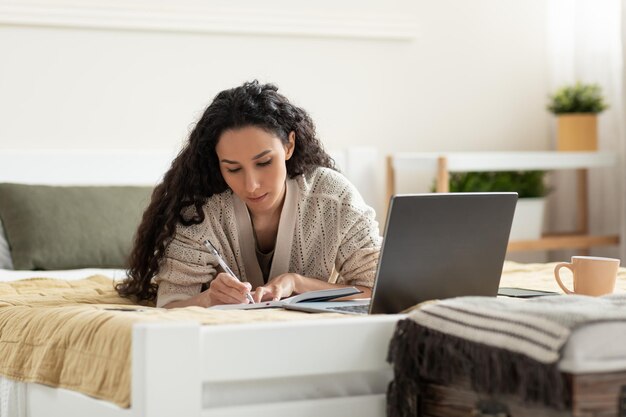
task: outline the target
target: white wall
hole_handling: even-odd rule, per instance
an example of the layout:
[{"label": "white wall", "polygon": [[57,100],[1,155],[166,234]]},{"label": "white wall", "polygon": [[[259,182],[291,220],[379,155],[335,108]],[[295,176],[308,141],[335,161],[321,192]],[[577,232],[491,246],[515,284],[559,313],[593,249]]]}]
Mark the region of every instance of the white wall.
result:
[{"label": "white wall", "polygon": [[[319,1],[314,3],[279,0],[264,2],[266,16],[255,17],[252,0],[207,3],[231,8],[209,22],[214,11],[198,8],[198,0],[157,2],[161,7],[170,6],[170,14],[141,14],[141,10],[150,11],[151,2],[106,2],[105,13],[127,12],[114,19],[99,10],[97,0],[84,0],[76,10],[59,0],[30,9],[19,6],[29,1],[4,0],[0,5],[0,148],[178,148],[192,124],[217,92],[255,78],[276,83],[287,96],[310,112],[327,147],[334,149],[357,145],[376,146],[382,155],[392,151],[464,150],[534,150],[549,149],[549,116],[545,109],[547,93],[546,0],[418,0]],[[125,4],[132,4],[139,12],[130,16]],[[237,6],[246,23],[237,22]],[[384,184],[381,161],[379,188]],[[318,9],[301,12],[302,5]]]}]

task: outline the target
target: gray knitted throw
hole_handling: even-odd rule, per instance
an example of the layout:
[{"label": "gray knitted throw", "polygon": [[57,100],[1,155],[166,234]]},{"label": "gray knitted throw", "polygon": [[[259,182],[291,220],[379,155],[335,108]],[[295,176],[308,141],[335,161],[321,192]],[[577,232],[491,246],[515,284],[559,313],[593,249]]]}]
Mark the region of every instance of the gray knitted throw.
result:
[{"label": "gray knitted throw", "polygon": [[388,390],[388,416],[419,416],[419,395],[421,386],[426,382],[435,382],[446,385],[465,378],[475,391],[492,395],[504,394],[514,395],[522,401],[536,403],[557,409],[568,408],[572,402],[568,381],[558,368],[561,350],[574,329],[591,323],[615,321],[626,321],[626,293],[601,297],[571,296],[548,296],[525,300],[484,297],[462,297],[424,305],[409,314],[409,318],[399,322],[390,344],[388,360],[394,367],[394,379]]}]

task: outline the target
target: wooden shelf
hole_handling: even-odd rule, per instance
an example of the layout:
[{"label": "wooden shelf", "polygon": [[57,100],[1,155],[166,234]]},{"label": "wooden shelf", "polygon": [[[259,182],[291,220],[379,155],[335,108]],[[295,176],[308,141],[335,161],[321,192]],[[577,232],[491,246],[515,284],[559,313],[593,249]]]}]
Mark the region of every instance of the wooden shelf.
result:
[{"label": "wooden shelf", "polygon": [[538,240],[515,241],[509,242],[508,251],[520,251],[570,249],[578,249],[584,252],[594,246],[618,245],[621,238],[617,235],[597,236],[589,236],[588,189],[588,169],[614,166],[618,160],[615,152],[584,152],[543,151],[539,152],[457,152],[395,153],[387,156],[387,199],[395,194],[395,178],[397,170],[428,171],[432,172],[436,179],[436,192],[449,192],[449,172],[484,171],[575,170],[577,175],[576,204],[576,232],[567,234],[547,235]]},{"label": "wooden shelf", "polygon": [[511,252],[516,251],[543,250],[570,249],[587,249],[596,246],[606,246],[619,244],[619,235],[593,236],[582,234],[565,234],[563,235],[546,235],[537,240],[513,241],[508,243],[507,251]]},{"label": "wooden shelf", "polygon": [[613,152],[566,152],[542,151],[540,152],[449,152],[433,153],[429,152],[423,153],[394,153],[389,156],[394,170],[400,169],[405,170],[430,170],[434,173],[441,158],[445,158],[447,172],[486,171],[538,170],[582,169],[613,166],[617,161],[617,155]]}]

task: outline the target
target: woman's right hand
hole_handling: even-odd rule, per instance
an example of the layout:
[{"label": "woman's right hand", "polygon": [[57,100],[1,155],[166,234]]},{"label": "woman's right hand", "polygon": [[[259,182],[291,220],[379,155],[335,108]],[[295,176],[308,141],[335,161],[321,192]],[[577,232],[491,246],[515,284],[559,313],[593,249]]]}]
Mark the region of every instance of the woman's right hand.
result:
[{"label": "woman's right hand", "polygon": [[236,278],[226,273],[222,272],[217,275],[215,279],[211,282],[210,287],[201,294],[206,297],[208,302],[208,306],[227,304],[246,304],[249,302],[246,296],[251,290],[251,284],[247,282],[241,282]]},{"label": "woman's right hand", "polygon": [[228,304],[239,304],[243,303],[247,304],[249,302],[245,294],[251,291],[251,284],[246,282],[242,282],[228,274],[222,272],[217,275],[210,285],[208,289],[186,300],[174,301],[164,306],[164,308],[181,308],[191,306],[209,307],[217,305]]}]

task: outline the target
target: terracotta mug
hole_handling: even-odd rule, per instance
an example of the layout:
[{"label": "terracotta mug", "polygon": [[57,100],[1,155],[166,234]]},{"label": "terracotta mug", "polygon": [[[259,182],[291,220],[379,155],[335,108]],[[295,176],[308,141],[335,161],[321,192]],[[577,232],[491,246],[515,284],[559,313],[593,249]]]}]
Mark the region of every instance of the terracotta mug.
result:
[{"label": "terracotta mug", "polygon": [[[558,284],[566,294],[580,294],[594,296],[598,296],[612,293],[614,290],[617,274],[620,263],[620,259],[598,257],[580,256],[573,256],[570,263],[560,263],[556,265],[554,270],[555,278]],[[562,268],[566,268],[571,270],[573,274],[573,291],[568,289],[561,281],[559,272]]]}]

